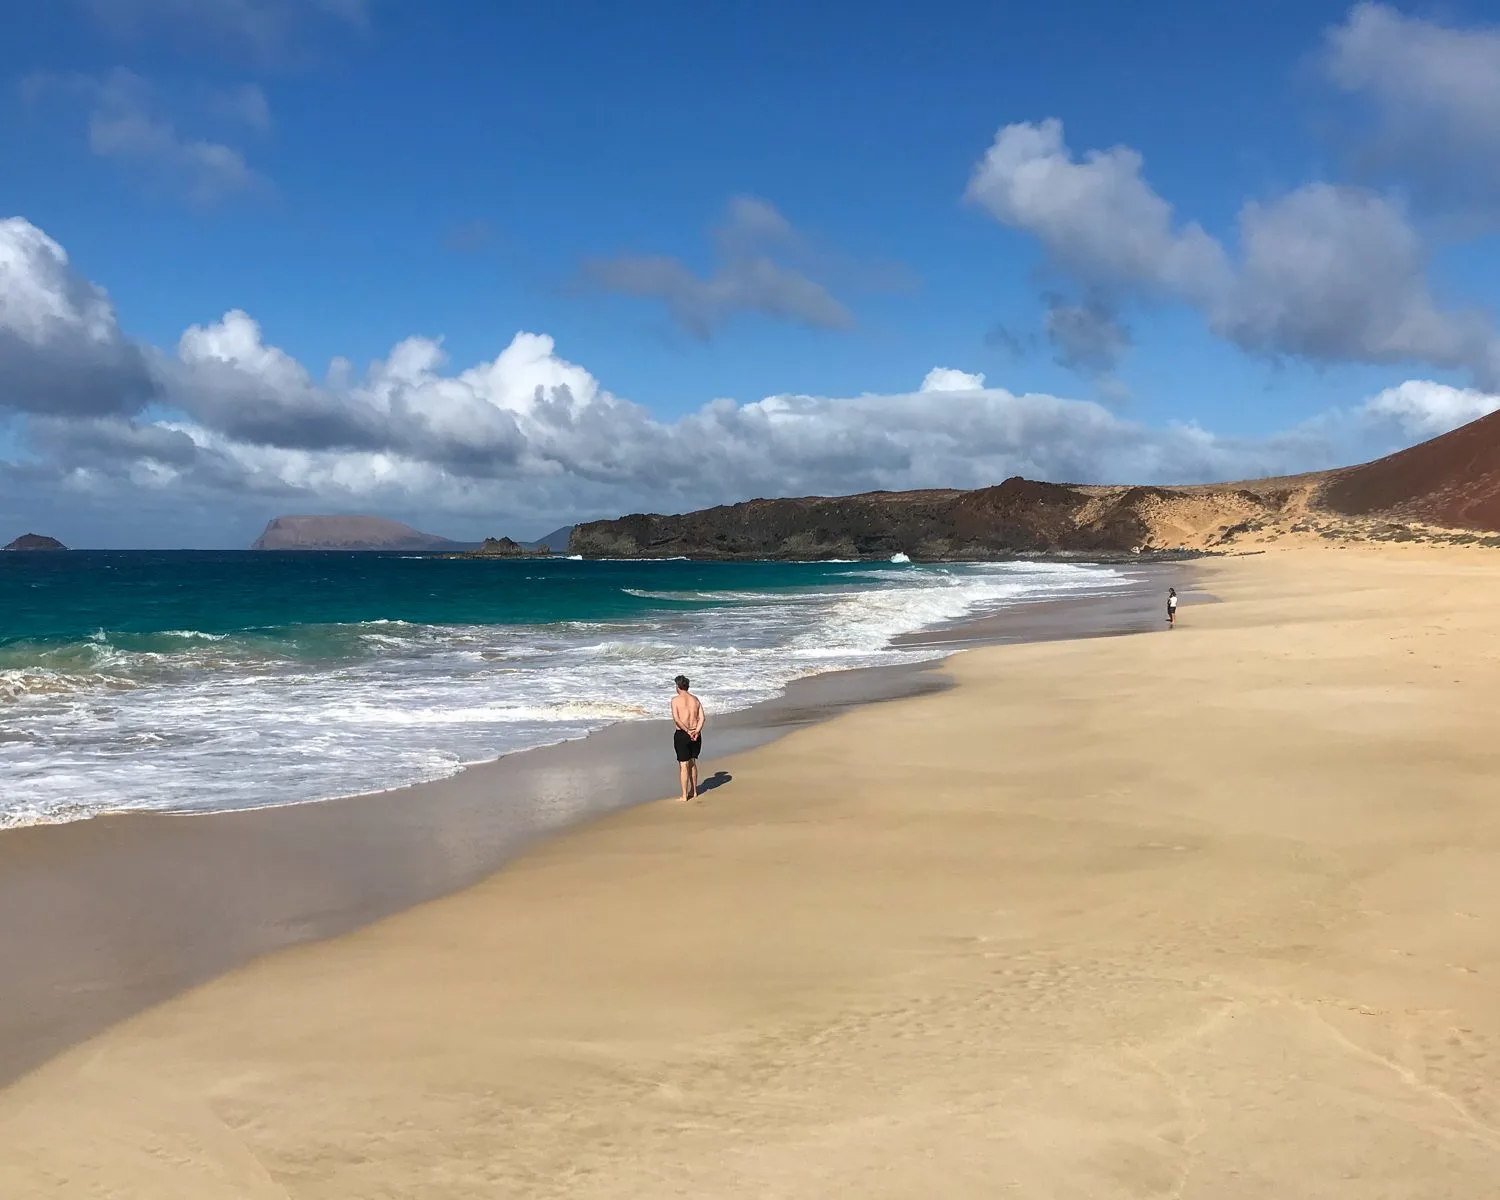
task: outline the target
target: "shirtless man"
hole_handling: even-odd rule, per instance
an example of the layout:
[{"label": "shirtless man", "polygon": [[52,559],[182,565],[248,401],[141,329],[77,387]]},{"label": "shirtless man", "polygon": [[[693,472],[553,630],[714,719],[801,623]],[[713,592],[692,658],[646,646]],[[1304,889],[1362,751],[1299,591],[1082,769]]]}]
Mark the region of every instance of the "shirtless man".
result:
[{"label": "shirtless man", "polygon": [[701,703],[689,690],[689,679],[680,675],[675,678],[676,692],[670,705],[674,722],[674,746],[679,766],[682,802],[687,802],[696,796],[698,787],[697,764],[702,744],[702,733],[705,717]]}]

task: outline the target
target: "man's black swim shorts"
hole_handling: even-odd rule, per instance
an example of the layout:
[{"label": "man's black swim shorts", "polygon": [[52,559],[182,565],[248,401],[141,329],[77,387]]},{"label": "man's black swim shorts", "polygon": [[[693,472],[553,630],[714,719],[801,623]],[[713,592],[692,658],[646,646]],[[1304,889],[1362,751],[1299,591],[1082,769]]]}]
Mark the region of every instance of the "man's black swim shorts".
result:
[{"label": "man's black swim shorts", "polygon": [[683,762],[695,761],[700,755],[702,743],[701,735],[697,738],[692,738],[683,730],[679,728],[674,731],[674,745],[677,761]]}]

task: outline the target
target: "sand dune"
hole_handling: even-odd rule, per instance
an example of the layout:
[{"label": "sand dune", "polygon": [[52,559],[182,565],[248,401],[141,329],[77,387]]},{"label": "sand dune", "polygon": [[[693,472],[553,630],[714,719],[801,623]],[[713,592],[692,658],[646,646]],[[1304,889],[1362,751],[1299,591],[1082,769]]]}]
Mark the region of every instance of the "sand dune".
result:
[{"label": "sand dune", "polygon": [[1500,812],[1493,710],[1500,693],[1500,555],[1398,547],[1265,554],[1209,564],[1201,578],[1222,603],[1189,602],[1172,633],[991,648],[953,659],[951,692],[862,709],[726,763],[735,781],[690,808],[666,801],[606,819],[545,845],[477,887],[332,942],[282,952],[160,1007],[68,1053],[0,1095],[0,1196],[225,1197],[987,1197],[1490,1198],[1500,1177]]}]

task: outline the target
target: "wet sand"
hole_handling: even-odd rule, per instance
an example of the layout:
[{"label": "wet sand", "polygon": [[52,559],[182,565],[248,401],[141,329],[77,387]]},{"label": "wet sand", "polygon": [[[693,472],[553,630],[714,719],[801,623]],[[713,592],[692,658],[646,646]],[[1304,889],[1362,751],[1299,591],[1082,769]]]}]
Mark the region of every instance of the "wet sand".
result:
[{"label": "wet sand", "polygon": [[351,1200],[355,1197],[1175,1197],[1198,1200],[1491,1198],[1500,1174],[1500,810],[1494,712],[1500,696],[1500,553],[1395,549],[1270,553],[1197,567],[1219,604],[1185,603],[1175,631],[985,647],[950,659],[945,690],[851,710],[715,764],[734,780],[690,807],[666,800],[617,812],[540,843],[480,884],[336,939],[276,952],[115,1027],[0,1093],[0,1195]]},{"label": "wet sand", "polygon": [[[583,739],[504,757],[442,781],[314,804],[209,815],[128,814],[72,824],[0,831],[0,1047],[0,1085],[80,1040],[254,957],[282,947],[336,935],[480,880],[536,840],[582,821],[667,795],[678,787],[667,721],[620,724]],[[779,699],[713,720],[703,778],[711,780],[717,762],[861,704],[919,695],[946,685],[935,664],[838,672],[798,681]],[[1159,574],[1147,570],[1128,591],[1102,598],[1019,606],[985,622],[929,635],[965,643],[1133,631],[1147,621]]]}]

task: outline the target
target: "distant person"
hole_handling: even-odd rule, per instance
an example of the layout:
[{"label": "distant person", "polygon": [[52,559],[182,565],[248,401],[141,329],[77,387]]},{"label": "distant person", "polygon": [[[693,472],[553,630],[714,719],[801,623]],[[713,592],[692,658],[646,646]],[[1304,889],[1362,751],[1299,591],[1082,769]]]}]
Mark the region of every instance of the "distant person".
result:
[{"label": "distant person", "polygon": [[680,674],[675,680],[676,692],[670,705],[675,726],[674,745],[679,768],[682,801],[686,802],[696,797],[698,789],[697,767],[702,745],[702,731],[705,721],[704,710],[698,698],[691,693],[689,678]]},{"label": "distant person", "polygon": [[1169,591],[1167,599],[1167,620],[1170,628],[1175,626],[1175,619],[1178,603],[1178,598],[1174,588],[1169,587]]}]

